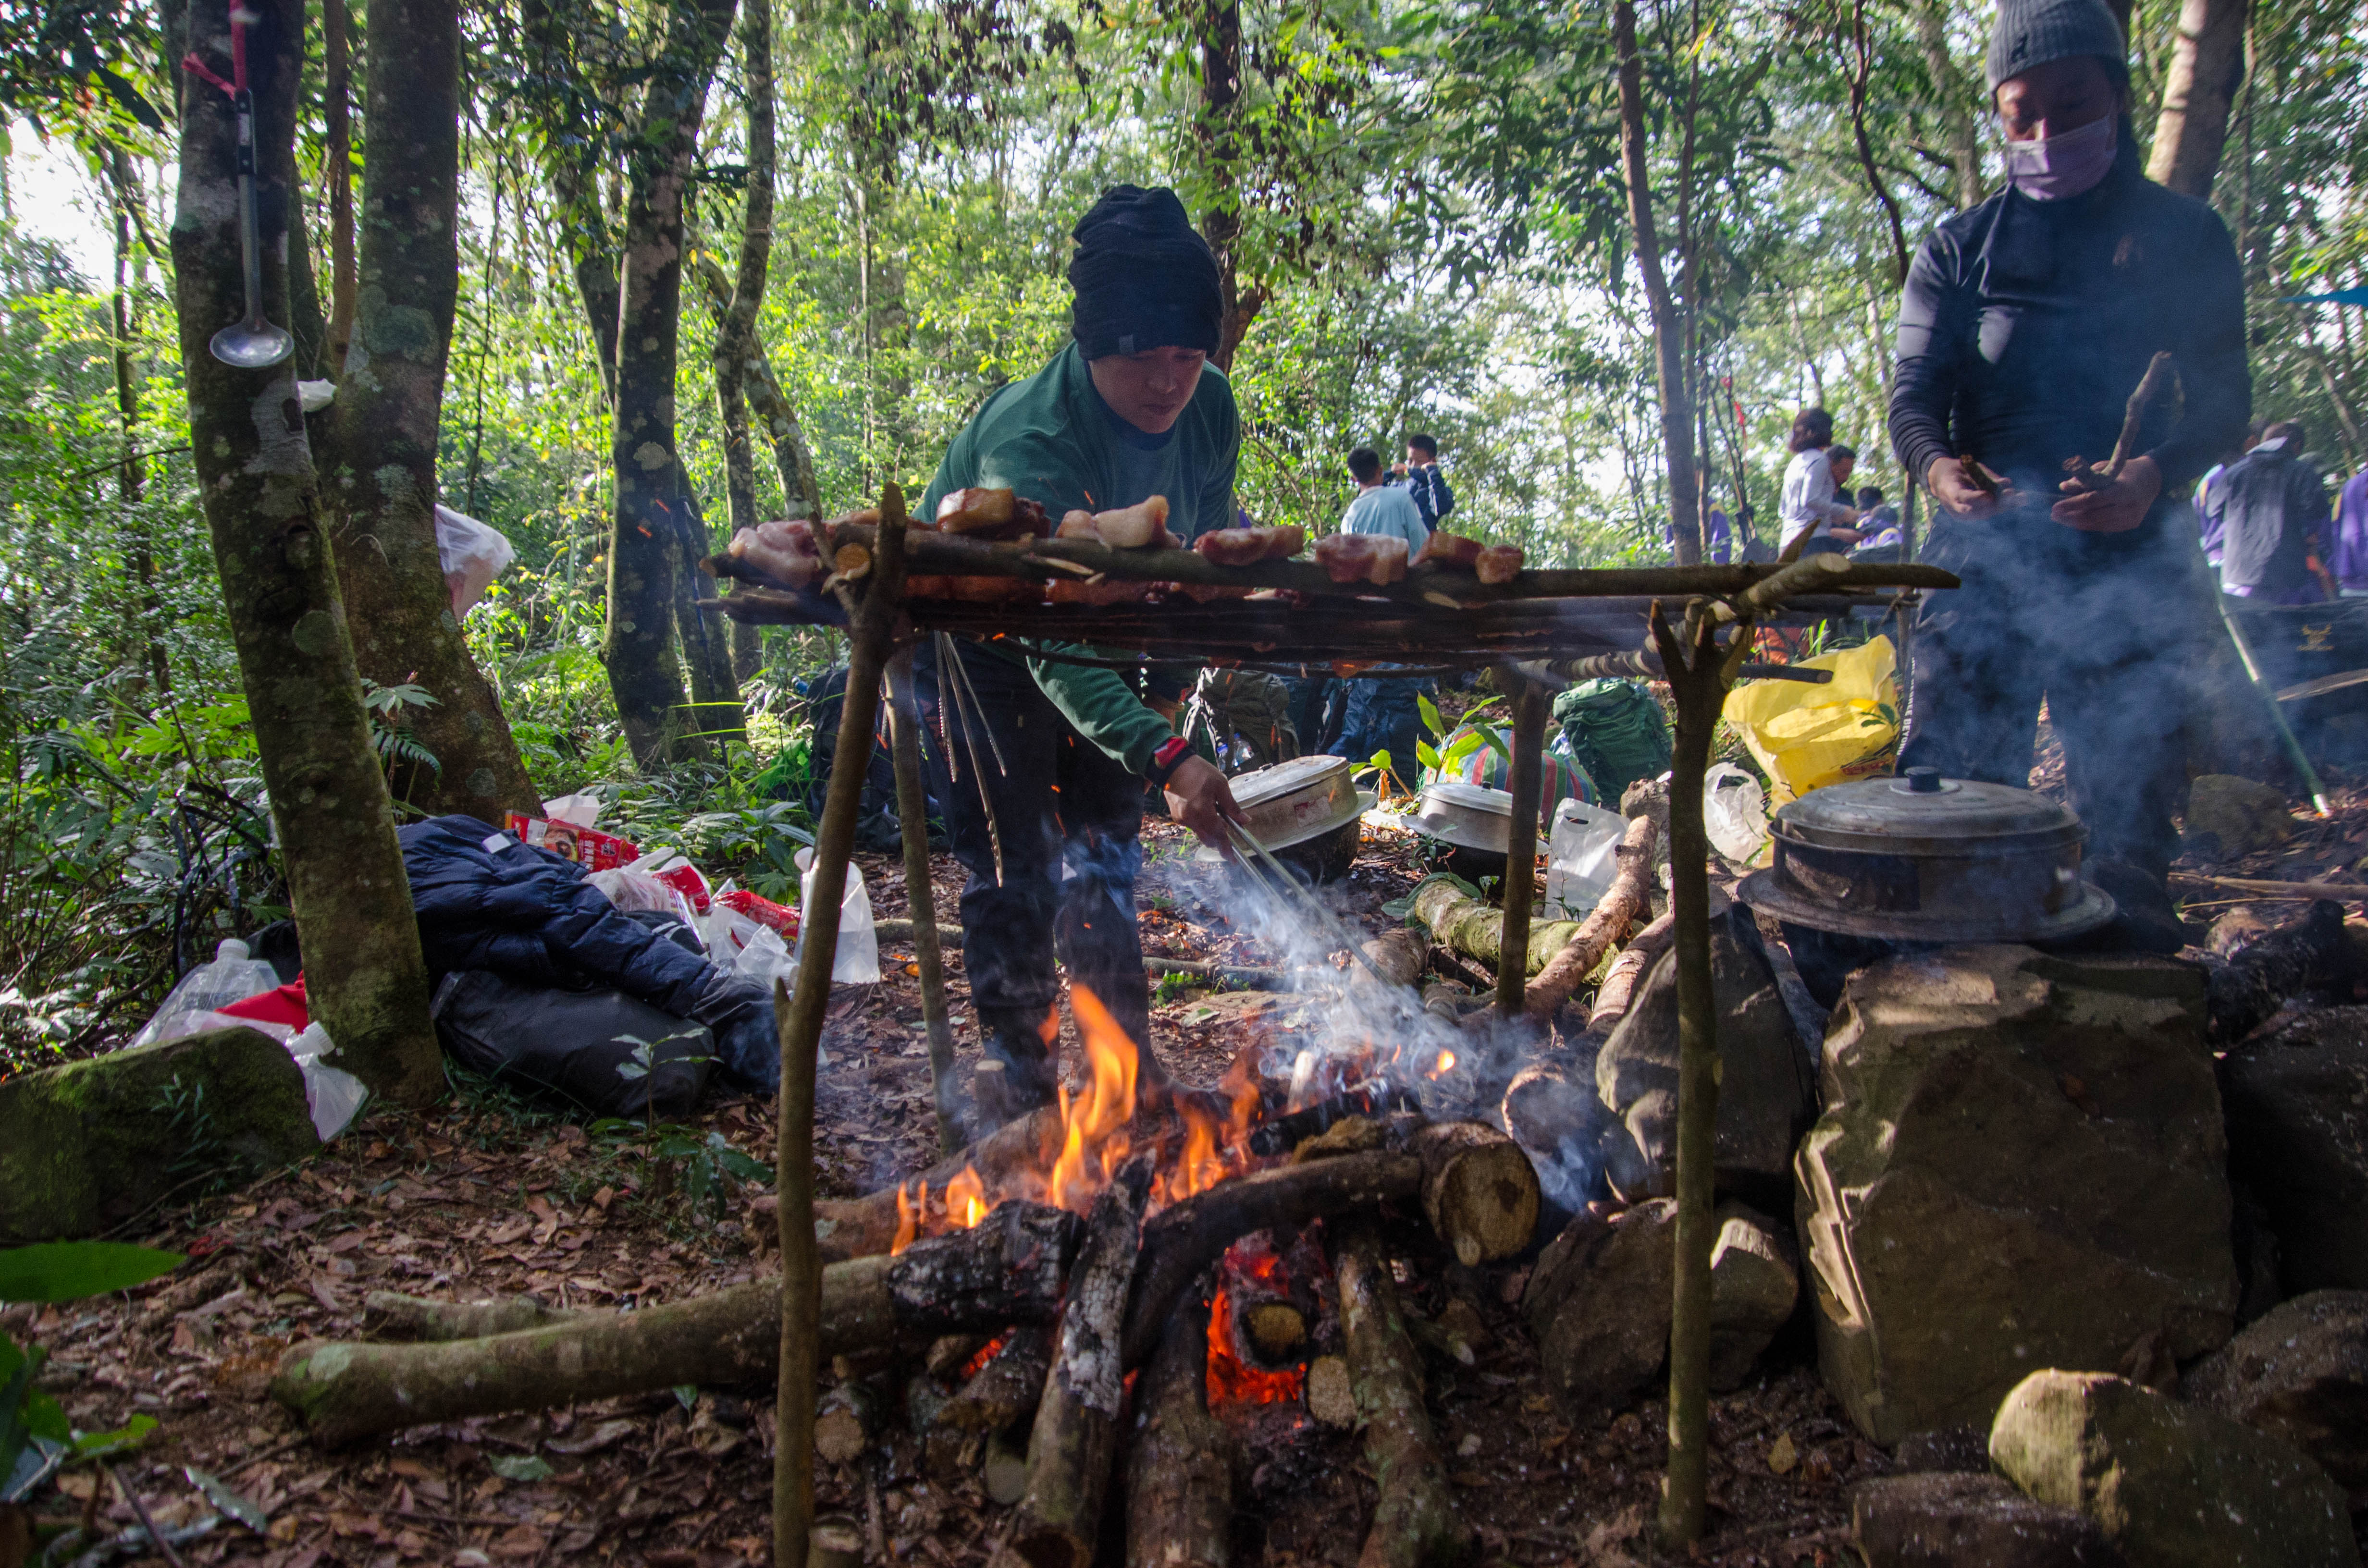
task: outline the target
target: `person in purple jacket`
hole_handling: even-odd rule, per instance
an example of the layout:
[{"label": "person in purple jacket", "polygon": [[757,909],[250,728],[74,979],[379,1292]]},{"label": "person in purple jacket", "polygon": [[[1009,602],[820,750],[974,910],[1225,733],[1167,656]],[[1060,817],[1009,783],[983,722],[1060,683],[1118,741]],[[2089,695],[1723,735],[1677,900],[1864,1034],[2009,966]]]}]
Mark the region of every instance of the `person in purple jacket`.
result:
[{"label": "person in purple jacket", "polygon": [[2337,582],[2341,597],[2368,597],[2368,470],[2364,470],[2342,485],[2335,509],[2328,556],[2325,564]]}]

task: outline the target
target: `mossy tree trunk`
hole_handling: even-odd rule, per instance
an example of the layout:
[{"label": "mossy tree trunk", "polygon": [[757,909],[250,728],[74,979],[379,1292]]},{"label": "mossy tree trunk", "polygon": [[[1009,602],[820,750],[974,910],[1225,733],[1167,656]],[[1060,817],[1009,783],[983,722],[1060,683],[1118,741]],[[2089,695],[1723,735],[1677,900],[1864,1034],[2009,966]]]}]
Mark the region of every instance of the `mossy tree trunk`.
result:
[{"label": "mossy tree trunk", "polygon": [[628,196],[617,335],[612,456],[615,489],[603,657],[620,719],[638,764],[660,766],[698,747],[691,738],[702,726],[687,702],[682,670],[674,647],[674,555],[684,496],[675,419],[684,241],[684,198],[693,172],[706,95],[734,12],[734,0],[678,0],[669,17],[666,42],[648,84],[629,162]]},{"label": "mossy tree trunk", "polygon": [[324,464],[324,493],[334,527],[340,581],[360,673],[382,687],[415,682],[436,700],[405,713],[406,729],[438,766],[403,767],[399,779],[405,802],[428,814],[468,812],[497,825],[507,810],[537,814],[540,803],[495,692],[472,659],[451,608],[435,535],[439,419],[457,300],[459,28],[456,0],[377,0],[366,67],[365,178],[359,239],[359,286]]},{"label": "mossy tree trunk", "polygon": [[[178,199],[172,244],[194,464],[303,946],[313,1012],[340,1048],[340,1060],[375,1092],[409,1106],[430,1102],[442,1089],[441,1060],[427,1013],[427,985],[389,798],[370,739],[290,360],[262,370],[235,369],[213,358],[207,345],[214,331],[244,315],[234,115],[224,94],[185,73],[181,98]],[[305,12],[298,0],[260,0],[247,41],[256,109],[265,313],[280,322],[290,317],[287,219],[295,181],[292,138]],[[228,17],[208,6],[187,11],[188,49],[218,68],[230,58]]]},{"label": "mossy tree trunk", "polygon": [[[721,303],[719,324],[712,355],[719,412],[724,433],[728,530],[733,533],[756,525],[759,518],[747,400],[743,384],[748,363],[760,356],[754,327],[768,279],[775,190],[775,125],[770,0],[748,0],[742,13],[743,84],[747,117],[746,197],[736,276],[729,294]],[[750,622],[734,622],[731,631],[734,675],[743,681],[754,676],[761,661],[761,629]],[[798,499],[793,494],[784,497],[795,517]]]}]

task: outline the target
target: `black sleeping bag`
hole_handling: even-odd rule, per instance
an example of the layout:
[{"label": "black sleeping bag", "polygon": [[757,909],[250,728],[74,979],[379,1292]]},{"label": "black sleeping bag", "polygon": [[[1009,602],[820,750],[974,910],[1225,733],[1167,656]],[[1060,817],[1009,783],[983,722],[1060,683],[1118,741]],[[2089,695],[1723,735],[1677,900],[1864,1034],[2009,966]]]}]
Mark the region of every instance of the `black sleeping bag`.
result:
[{"label": "black sleeping bag", "polygon": [[[763,984],[720,970],[657,927],[616,909],[578,864],[461,814],[413,823],[399,831],[427,966],[440,992],[445,977],[482,971],[520,990],[561,993],[570,1007],[550,1014],[551,1038],[507,1040],[490,1022],[494,990],[471,981],[468,1015],[507,1056],[566,1054],[567,1041],[597,1060],[618,1034],[652,1041],[689,1023],[705,1026],[714,1067],[737,1086],[768,1089],[779,1085],[779,1053],[769,992]],[[653,1009],[666,1028],[642,1014],[642,1026],[606,1030],[595,1017],[575,1015],[586,994],[610,992]],[[579,1085],[614,1079],[645,1101],[650,1092],[616,1074],[613,1060],[586,1062]],[[561,1089],[555,1071],[539,1068],[533,1080],[586,1104],[575,1089]],[[448,1032],[447,1045],[464,1064],[479,1069]],[[574,1020],[564,1032],[556,1027],[562,1011]]]},{"label": "black sleeping bag", "polygon": [[675,1017],[611,988],[575,991],[523,984],[489,971],[471,970],[448,974],[437,990],[432,1014],[444,1049],[461,1066],[518,1088],[555,1097],[594,1116],[677,1120],[691,1113],[713,1069],[714,1040],[707,1027]]}]

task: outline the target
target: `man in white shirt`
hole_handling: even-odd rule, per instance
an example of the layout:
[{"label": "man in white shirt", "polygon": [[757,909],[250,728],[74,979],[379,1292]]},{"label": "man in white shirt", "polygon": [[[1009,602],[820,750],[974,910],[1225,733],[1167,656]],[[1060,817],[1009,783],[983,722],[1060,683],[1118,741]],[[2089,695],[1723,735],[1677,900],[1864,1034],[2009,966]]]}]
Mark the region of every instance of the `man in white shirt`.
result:
[{"label": "man in white shirt", "polygon": [[1832,446],[1832,416],[1823,408],[1811,408],[1797,415],[1788,444],[1793,454],[1784,473],[1780,507],[1781,551],[1792,554],[1794,541],[1810,533],[1829,537],[1843,547],[1857,543],[1860,536],[1854,527],[1859,516],[1845,501],[1837,498],[1837,487],[1846,483],[1856,460],[1851,448]]},{"label": "man in white shirt", "polygon": [[[1348,714],[1339,739],[1329,750],[1361,766],[1378,753],[1387,752],[1391,770],[1408,790],[1417,786],[1415,746],[1418,739],[1417,680],[1360,678],[1348,681]],[[1361,446],[1349,454],[1349,468],[1360,490],[1343,516],[1341,532],[1395,537],[1406,540],[1410,553],[1421,549],[1430,534],[1409,491],[1389,483],[1377,452]]]}]

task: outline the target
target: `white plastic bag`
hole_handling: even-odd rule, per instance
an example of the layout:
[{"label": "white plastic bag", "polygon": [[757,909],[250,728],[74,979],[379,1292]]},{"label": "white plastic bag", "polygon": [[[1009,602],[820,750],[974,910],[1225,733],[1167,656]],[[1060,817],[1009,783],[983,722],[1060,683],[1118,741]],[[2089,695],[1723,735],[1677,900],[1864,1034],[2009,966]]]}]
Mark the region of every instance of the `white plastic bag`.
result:
[{"label": "white plastic bag", "polygon": [[[832,976],[834,984],[873,984],[881,982],[875,923],[861,869],[850,860],[842,904]],[[798,849],[795,860],[802,874],[800,908],[810,912],[814,877],[812,846]],[[810,922],[802,918],[800,928],[800,951]]]},{"label": "white plastic bag", "polygon": [[625,912],[652,912],[677,915],[697,929],[700,926],[686,897],[675,887],[642,871],[638,865],[609,869],[586,874],[586,881],[601,891],[617,909]]},{"label": "white plastic bag", "polygon": [[211,1014],[215,1009],[277,988],[280,983],[270,962],[251,957],[248,944],[235,937],[219,943],[215,959],[188,971],[176,984],[158,1011],[130,1041],[130,1047],[140,1047],[197,1032],[205,1028],[229,1027],[245,1020],[190,1027],[183,1021],[192,1014]]},{"label": "white plastic bag", "polygon": [[596,795],[586,792],[576,792],[542,801],[542,813],[545,818],[582,828],[595,828],[603,804]]},{"label": "white plastic bag", "polygon": [[1570,919],[1586,919],[1611,887],[1619,869],[1615,851],[1624,836],[1627,822],[1619,813],[1567,797],[1556,807],[1550,837],[1545,896]]},{"label": "white plastic bag", "polygon": [[506,537],[488,525],[439,504],[435,507],[436,531],[441,569],[446,576],[454,617],[460,619],[483,598],[495,578],[515,560],[515,550]]},{"label": "white plastic bag", "polygon": [[1723,858],[1738,866],[1749,863],[1769,836],[1766,793],[1757,779],[1749,772],[1726,762],[1712,765],[1705,777],[1704,805],[1705,828],[1712,846]]},{"label": "white plastic bag", "polygon": [[323,1027],[315,1021],[284,1043],[302,1072],[308,1106],[318,1136],[324,1143],[341,1132],[352,1120],[367,1096],[367,1089],[357,1076],[321,1061],[336,1049]]}]

